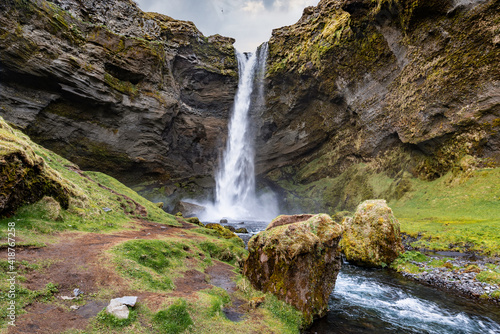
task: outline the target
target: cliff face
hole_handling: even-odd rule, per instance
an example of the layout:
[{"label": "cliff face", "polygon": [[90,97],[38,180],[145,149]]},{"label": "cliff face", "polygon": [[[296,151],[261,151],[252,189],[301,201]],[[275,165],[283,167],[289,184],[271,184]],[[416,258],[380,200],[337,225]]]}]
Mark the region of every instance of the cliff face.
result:
[{"label": "cliff face", "polygon": [[34,140],[86,168],[104,171],[132,185],[150,178],[163,181],[212,175],[226,132],[228,115],[237,85],[237,68],[232,39],[219,36],[204,37],[191,22],[178,21],[164,15],[141,12],[133,1],[54,0],[5,0],[0,5],[0,115],[30,135]]},{"label": "cliff face", "polygon": [[[308,7],[297,24],[275,30],[269,44],[269,67],[267,91],[267,108],[260,117],[257,151],[257,169],[266,180],[282,191],[290,207],[302,206],[309,210],[352,210],[362,200],[382,196],[386,198],[399,197],[408,190],[406,179],[416,177],[431,180],[442,176],[465,158],[475,166],[499,166],[500,160],[500,0],[485,1],[417,0],[322,0],[317,7]],[[381,173],[392,180],[386,186],[374,185],[372,176]]]}]

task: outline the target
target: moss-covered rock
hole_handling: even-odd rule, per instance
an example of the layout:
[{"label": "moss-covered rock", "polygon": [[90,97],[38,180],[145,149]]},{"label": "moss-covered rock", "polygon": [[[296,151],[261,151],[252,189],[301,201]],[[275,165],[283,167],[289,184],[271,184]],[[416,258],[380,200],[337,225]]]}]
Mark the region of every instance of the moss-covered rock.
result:
[{"label": "moss-covered rock", "polygon": [[392,211],[387,205],[385,200],[367,200],[359,205],[353,218],[348,217],[344,219],[343,223],[344,227],[344,233],[340,246],[348,261],[360,265],[372,267],[384,267],[388,265],[399,256],[403,249],[400,232],[400,226]]},{"label": "moss-covered rock", "polygon": [[243,246],[244,245],[242,240],[233,232],[227,228],[219,224],[215,223],[209,223],[205,225],[205,228],[207,228],[215,231],[222,237],[226,239],[230,239],[235,238],[241,241],[241,245]]},{"label": "moss-covered rock", "polygon": [[321,317],[326,313],[328,306],[328,298],[334,287],[337,275],[341,265],[338,245],[342,232],[342,225],[335,223],[326,213],[313,216],[305,215],[305,220],[294,219],[289,216],[281,216],[273,221],[274,227],[267,229],[251,238],[248,244],[249,255],[245,261],[243,271],[254,287],[262,291],[273,293],[280,299],[294,306],[303,313],[307,324],[317,317]]},{"label": "moss-covered rock", "polygon": [[[0,117],[0,216],[11,214],[19,207],[24,204],[34,203],[44,198],[51,199],[44,201],[49,204],[55,200],[59,203],[62,208],[68,208],[71,196],[82,199],[85,197],[73,184],[61,177],[59,173],[47,165],[42,157],[38,156],[31,146],[29,139],[20,133],[15,131]],[[48,211],[53,212],[56,218],[59,214],[52,211],[58,211],[54,208]]]}]

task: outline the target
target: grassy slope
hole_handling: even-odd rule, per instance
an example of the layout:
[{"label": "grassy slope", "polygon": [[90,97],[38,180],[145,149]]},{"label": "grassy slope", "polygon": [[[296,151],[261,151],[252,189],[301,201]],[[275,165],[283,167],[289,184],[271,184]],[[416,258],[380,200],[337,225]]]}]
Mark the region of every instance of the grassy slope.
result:
[{"label": "grassy slope", "polygon": [[500,255],[500,168],[476,170],[466,175],[455,175],[451,172],[440,179],[430,182],[414,179],[412,183],[412,190],[400,199],[389,203],[401,223],[402,231],[414,236],[420,233],[423,237],[414,246],[443,250],[462,250],[470,249],[488,255]]},{"label": "grassy slope", "polygon": [[[30,246],[41,247],[56,243],[60,240],[60,232],[76,231],[80,233],[117,233],[135,228],[133,220],[141,219],[156,223],[177,226],[181,225],[176,219],[116,180],[102,173],[79,171],[77,166],[48,150],[32,142],[20,132],[16,131],[16,135],[27,141],[34,151],[68,183],[73,184],[84,200],[72,204],[64,211],[55,201],[46,198],[36,203],[23,206],[13,216],[0,219],[1,236],[0,242],[5,251],[7,244],[7,228],[9,223],[15,222],[17,248]],[[297,333],[301,322],[299,313],[287,305],[268,295],[264,306],[255,310],[252,319],[236,323],[227,320],[220,308],[229,303],[227,292],[217,287],[195,293],[192,299],[165,297],[161,312],[153,312],[144,304],[138,304],[129,321],[121,321],[102,312],[95,318],[85,330],[69,331],[73,333],[154,333],[164,330],[174,333],[186,330],[198,333],[237,333],[266,332]],[[191,230],[182,230],[183,235],[191,235],[204,241],[197,242],[175,237],[164,237],[157,240],[129,240],[119,244],[108,251],[105,264],[123,276],[133,289],[164,294],[175,289],[174,279],[182,276],[186,270],[196,269],[202,271],[213,263],[215,259],[223,260],[233,265],[246,252],[237,241],[220,238],[204,227]],[[61,304],[55,297],[58,292],[57,285],[50,283],[40,290],[30,290],[25,287],[26,275],[34,270],[43,276],[54,262],[49,259],[43,263],[24,261],[16,262],[17,280],[16,303],[18,316],[25,312],[23,308],[35,302],[50,303],[56,305]],[[0,332],[6,332],[7,328],[8,275],[9,264],[6,255],[0,261]],[[247,280],[239,276],[237,296],[244,301],[263,294],[253,290]],[[107,299],[114,293],[104,290],[75,303],[85,304],[87,298],[98,298]],[[147,210],[146,216],[139,213],[131,199]],[[179,315],[179,321],[170,319],[168,315]]]},{"label": "grassy slope", "polygon": [[471,157],[466,157],[447,174],[433,181],[427,181],[415,178],[408,173],[400,173],[394,178],[383,172],[377,172],[380,168],[376,162],[353,165],[336,178],[325,177],[312,182],[307,181],[310,175],[315,175],[320,167],[329,162],[320,160],[310,162],[297,172],[298,178],[285,177],[283,172],[275,177],[275,181],[283,188],[287,203],[294,207],[299,207],[305,212],[326,212],[332,215],[341,210],[355,211],[358,204],[365,200],[379,198],[386,199],[400,222],[402,231],[413,236],[423,236],[414,246],[439,250],[477,251],[483,254],[493,256],[500,255],[500,168],[477,168]]}]

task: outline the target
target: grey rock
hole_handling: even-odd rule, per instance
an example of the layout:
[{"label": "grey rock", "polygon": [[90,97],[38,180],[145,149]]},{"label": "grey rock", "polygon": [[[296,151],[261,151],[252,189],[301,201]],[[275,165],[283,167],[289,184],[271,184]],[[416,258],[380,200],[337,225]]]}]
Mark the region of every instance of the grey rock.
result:
[{"label": "grey rock", "polygon": [[83,294],[83,291],[78,288],[76,288],[73,290],[73,294],[76,298],[77,297],[82,294]]},{"label": "grey rock", "polygon": [[112,299],[109,304],[106,308],[107,313],[111,314],[115,316],[120,319],[127,319],[129,315],[129,311],[128,307],[116,299]]},{"label": "grey rock", "polygon": [[138,296],[124,296],[124,297],[112,299],[126,305],[133,307],[134,307],[137,301]]}]

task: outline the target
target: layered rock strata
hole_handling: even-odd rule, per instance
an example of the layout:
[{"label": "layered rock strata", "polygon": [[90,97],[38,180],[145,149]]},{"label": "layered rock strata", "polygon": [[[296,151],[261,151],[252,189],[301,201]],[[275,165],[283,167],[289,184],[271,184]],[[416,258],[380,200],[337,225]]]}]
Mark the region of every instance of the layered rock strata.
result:
[{"label": "layered rock strata", "polygon": [[[400,197],[407,189],[405,178],[416,177],[432,180],[444,175],[465,156],[473,156],[478,166],[500,166],[500,25],[500,1],[404,0],[321,0],[317,7],[306,8],[302,17],[296,24],[274,30],[269,45],[267,107],[257,122],[257,169],[266,180],[284,192],[283,197],[290,208],[302,205],[304,211],[319,211],[354,210],[362,200],[380,197]],[[393,188],[378,189],[369,183],[370,175],[381,172],[394,179]]]},{"label": "layered rock strata", "polygon": [[232,39],[219,36],[206,37],[190,22],[179,21],[160,14],[142,12],[133,1],[53,0],[7,0],[0,3],[0,115],[20,128],[36,141],[85,168],[102,171],[115,176],[129,184],[135,184],[149,179],[165,181],[211,176],[224,142],[228,115],[237,84],[237,68]]}]

